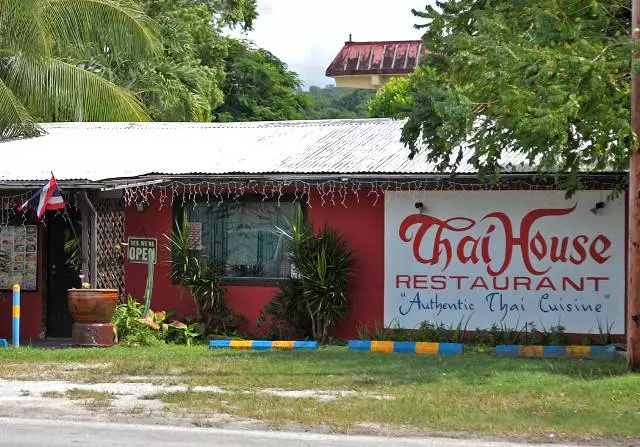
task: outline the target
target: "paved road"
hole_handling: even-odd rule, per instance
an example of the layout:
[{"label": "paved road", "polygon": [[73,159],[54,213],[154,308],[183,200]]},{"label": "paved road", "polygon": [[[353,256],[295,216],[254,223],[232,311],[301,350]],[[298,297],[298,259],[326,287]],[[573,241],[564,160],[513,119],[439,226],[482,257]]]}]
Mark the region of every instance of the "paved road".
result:
[{"label": "paved road", "polygon": [[[219,447],[252,447],[256,446],[277,447],[359,447],[363,446],[382,447],[407,447],[411,446],[434,447],[532,447],[532,444],[523,444],[469,440],[459,440],[438,438],[418,439],[330,435],[283,432],[247,431],[200,428],[118,424],[111,423],[59,421],[30,419],[0,418],[0,447],[67,447],[74,446],[109,447],[115,446],[138,447],[159,445],[163,447],[200,447],[209,445]],[[555,443],[552,447],[564,447]]]}]

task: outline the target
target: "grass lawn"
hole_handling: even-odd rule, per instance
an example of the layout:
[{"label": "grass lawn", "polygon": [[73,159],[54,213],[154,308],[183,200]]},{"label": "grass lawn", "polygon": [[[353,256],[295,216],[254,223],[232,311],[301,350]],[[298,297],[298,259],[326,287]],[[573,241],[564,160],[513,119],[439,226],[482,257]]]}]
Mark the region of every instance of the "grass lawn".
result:
[{"label": "grass lawn", "polygon": [[[481,353],[469,353],[459,357],[434,357],[346,351],[342,348],[328,347],[316,352],[255,352],[212,351],[204,346],[190,347],[162,346],[149,348],[73,349],[56,350],[20,349],[0,349],[0,378],[59,379],[95,382],[127,380],[134,376],[146,376],[150,382],[196,386],[215,385],[224,388],[224,393],[204,393],[193,390],[149,396],[163,400],[169,409],[177,412],[222,413],[262,420],[277,426],[288,423],[330,426],[337,430],[347,430],[364,423],[417,430],[458,431],[525,435],[534,438],[555,434],[558,438],[629,437],[640,439],[640,376],[626,373],[623,359],[612,361],[520,359],[501,358]],[[273,388],[290,390],[353,391],[325,402],[312,397],[295,398],[269,394],[262,391]],[[81,363],[95,368],[64,368]]]}]

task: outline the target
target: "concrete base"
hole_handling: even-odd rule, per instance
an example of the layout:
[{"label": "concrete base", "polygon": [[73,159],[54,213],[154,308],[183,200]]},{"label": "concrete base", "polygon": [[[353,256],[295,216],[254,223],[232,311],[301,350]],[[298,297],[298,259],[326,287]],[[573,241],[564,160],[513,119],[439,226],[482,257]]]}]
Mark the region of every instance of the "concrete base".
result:
[{"label": "concrete base", "polygon": [[108,347],[113,346],[114,342],[115,328],[113,324],[106,324],[74,323],[72,329],[72,336],[73,344],[80,346],[91,347]]}]

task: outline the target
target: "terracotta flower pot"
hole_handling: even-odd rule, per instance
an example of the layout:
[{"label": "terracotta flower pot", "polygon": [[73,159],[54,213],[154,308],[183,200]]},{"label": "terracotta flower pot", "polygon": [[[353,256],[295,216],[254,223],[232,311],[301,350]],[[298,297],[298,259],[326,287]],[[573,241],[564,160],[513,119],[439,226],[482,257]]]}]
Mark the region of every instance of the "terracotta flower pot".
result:
[{"label": "terracotta flower pot", "polygon": [[76,323],[110,323],[116,308],[118,300],[118,291],[114,289],[70,289],[68,292],[68,300],[69,308],[73,318]]}]

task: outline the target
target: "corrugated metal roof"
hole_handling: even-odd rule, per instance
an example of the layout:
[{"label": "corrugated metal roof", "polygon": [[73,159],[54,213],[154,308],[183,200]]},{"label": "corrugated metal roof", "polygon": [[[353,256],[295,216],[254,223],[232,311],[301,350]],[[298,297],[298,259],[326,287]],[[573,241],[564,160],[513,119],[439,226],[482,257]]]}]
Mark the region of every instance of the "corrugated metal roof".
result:
[{"label": "corrugated metal roof", "polygon": [[326,70],[325,74],[329,77],[347,76],[373,74],[406,74],[412,72],[419,63],[421,57],[428,52],[423,46],[422,41],[417,40],[401,41],[355,42],[345,42],[343,47]]},{"label": "corrugated metal roof", "polygon": [[[408,159],[409,151],[399,140],[404,121],[389,119],[360,119],[356,120],[336,120],[230,123],[75,123],[43,124],[47,134],[42,137],[11,141],[0,144],[2,151],[2,164],[0,168],[0,181],[20,181],[48,179],[52,170],[59,180],[80,179],[92,181],[121,178],[131,178],[151,174],[177,175],[202,174],[222,175],[247,174],[368,174],[382,177],[386,174],[422,174],[435,173],[435,165],[427,162],[422,154],[412,160]],[[459,172],[473,172],[472,167],[463,163]],[[517,157],[510,160],[514,165],[521,161]]]}]

